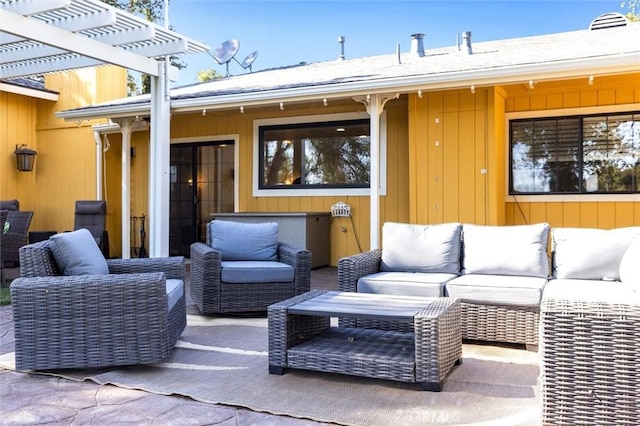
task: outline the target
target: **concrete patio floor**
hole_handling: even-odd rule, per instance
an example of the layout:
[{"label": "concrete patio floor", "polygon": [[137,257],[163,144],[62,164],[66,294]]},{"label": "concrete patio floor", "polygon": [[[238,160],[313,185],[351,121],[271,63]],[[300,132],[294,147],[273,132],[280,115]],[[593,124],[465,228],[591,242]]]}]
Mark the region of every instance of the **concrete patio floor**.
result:
[{"label": "concrete patio floor", "polygon": [[[206,404],[181,396],[162,396],[138,390],[130,390],[108,385],[99,385],[90,381],[78,382],[42,375],[30,374],[0,369],[0,425],[113,425],[124,424],[147,425],[221,425],[225,426],[240,425],[306,426],[326,424],[302,419],[272,415],[235,407]],[[11,305],[0,307],[0,354],[14,352],[14,345],[12,309]],[[326,267],[311,271],[311,288],[337,289],[337,271],[335,267]],[[187,291],[187,314],[200,314],[189,296]],[[5,270],[7,279],[12,279],[19,275],[18,270]]]}]

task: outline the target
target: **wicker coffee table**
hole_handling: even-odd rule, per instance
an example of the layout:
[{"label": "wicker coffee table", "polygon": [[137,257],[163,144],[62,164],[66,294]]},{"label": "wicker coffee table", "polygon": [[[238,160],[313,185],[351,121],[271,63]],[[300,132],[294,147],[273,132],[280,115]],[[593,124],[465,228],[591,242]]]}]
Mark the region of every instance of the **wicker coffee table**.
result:
[{"label": "wicker coffee table", "polygon": [[[423,298],[318,290],[314,290],[272,305],[268,309],[269,333],[269,374],[283,374],[286,368],[313,370],[400,381],[420,384],[424,390],[441,391],[445,376],[453,366],[461,362],[462,344],[459,301],[454,298]],[[339,326],[331,327],[330,317],[340,317]]]}]

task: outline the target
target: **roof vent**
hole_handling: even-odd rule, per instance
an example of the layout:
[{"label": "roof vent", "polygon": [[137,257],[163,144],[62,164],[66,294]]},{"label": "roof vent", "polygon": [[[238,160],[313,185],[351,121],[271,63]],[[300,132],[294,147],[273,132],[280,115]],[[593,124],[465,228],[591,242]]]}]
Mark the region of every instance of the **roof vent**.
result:
[{"label": "roof vent", "polygon": [[467,54],[470,55],[473,53],[471,41],[471,31],[466,31],[462,33],[462,40],[463,42],[462,51]]},{"label": "roof vent", "polygon": [[424,35],[423,33],[417,33],[411,35],[410,56],[417,58],[425,56],[424,47],[423,43]]},{"label": "roof vent", "polygon": [[626,17],[620,13],[614,12],[606,13],[599,16],[592,21],[589,26],[589,30],[595,30],[613,28],[626,26],[628,22]]}]

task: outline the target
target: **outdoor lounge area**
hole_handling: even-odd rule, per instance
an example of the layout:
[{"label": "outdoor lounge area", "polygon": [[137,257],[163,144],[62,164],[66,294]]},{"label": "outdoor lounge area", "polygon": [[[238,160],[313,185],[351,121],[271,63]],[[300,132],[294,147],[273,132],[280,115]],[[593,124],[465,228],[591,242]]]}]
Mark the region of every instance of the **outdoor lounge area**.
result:
[{"label": "outdoor lounge area", "polygon": [[[378,53],[362,56],[353,36],[337,38],[343,54],[319,56],[311,41],[332,26],[309,24],[304,36],[273,38],[271,31],[258,39],[291,58],[270,68],[234,61],[239,43],[235,38],[217,47],[177,32],[159,17],[125,8],[144,5],[168,12],[168,1],[132,2],[97,0],[0,0],[0,378],[0,424],[99,424],[456,425],[640,425],[640,376],[636,369],[640,343],[640,16],[637,2],[588,2],[557,20],[547,19],[563,2],[473,2],[434,25],[439,10],[429,2],[411,2],[402,19],[390,19],[399,2],[374,2],[330,20],[370,23],[369,12],[382,6],[385,25],[365,26],[371,37],[398,25],[396,39],[369,43]],[[206,17],[207,38],[232,19],[218,19],[224,2],[189,2],[187,30]],[[199,73],[197,83],[182,84],[185,75],[173,58],[201,55],[226,68],[226,75]],[[316,2],[270,2],[267,12],[282,16]],[[459,35],[440,42],[434,30]],[[475,28],[456,28],[466,14]],[[264,20],[275,31],[293,27]],[[235,13],[248,5],[231,1]],[[245,20],[259,15],[236,13]],[[441,2],[442,10],[459,4]]]}]

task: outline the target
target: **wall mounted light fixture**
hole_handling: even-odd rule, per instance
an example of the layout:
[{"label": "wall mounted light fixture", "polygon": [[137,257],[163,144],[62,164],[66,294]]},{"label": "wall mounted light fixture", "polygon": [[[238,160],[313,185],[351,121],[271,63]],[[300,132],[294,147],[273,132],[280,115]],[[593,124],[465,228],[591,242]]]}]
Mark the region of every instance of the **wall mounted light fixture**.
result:
[{"label": "wall mounted light fixture", "polygon": [[13,153],[16,155],[17,169],[19,171],[32,171],[35,161],[36,151],[28,148],[26,144],[21,144],[20,146],[16,145],[16,149]]}]

